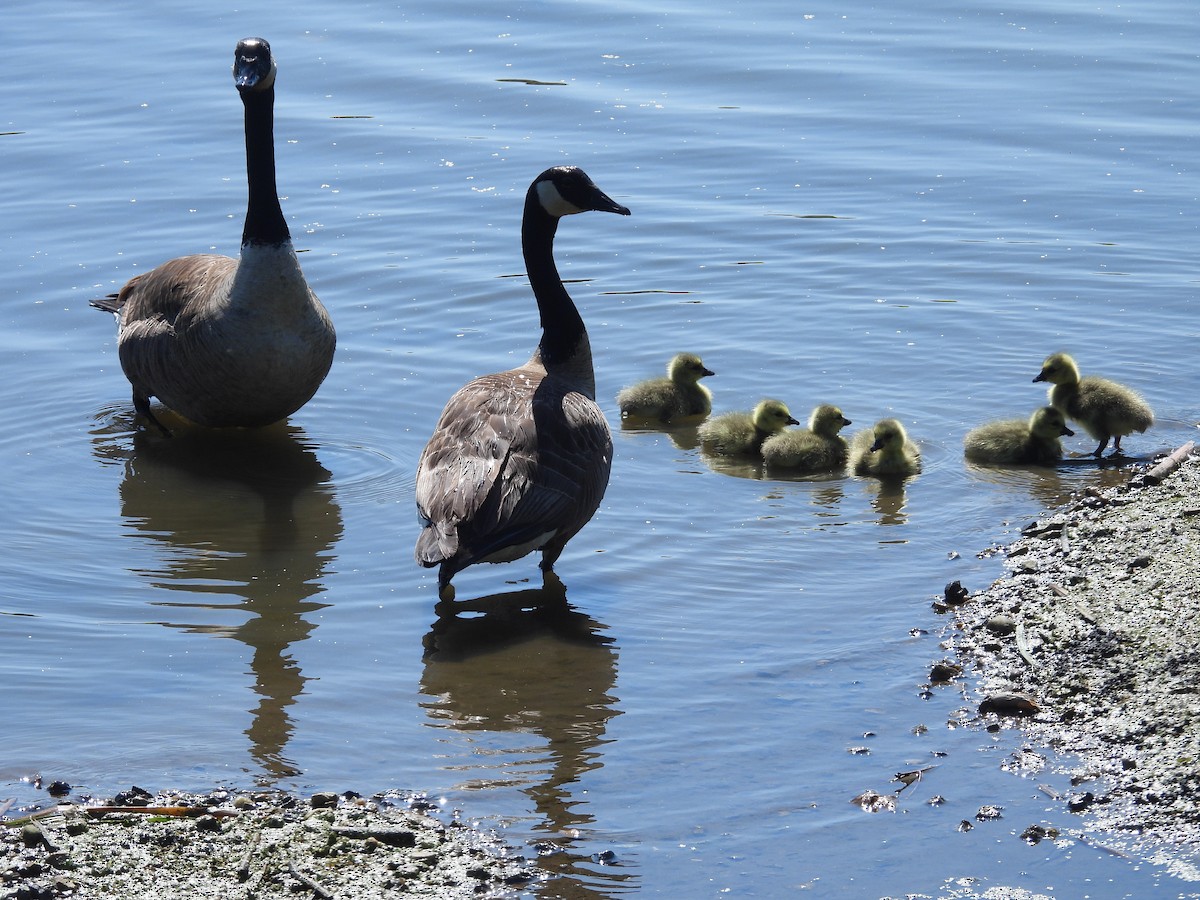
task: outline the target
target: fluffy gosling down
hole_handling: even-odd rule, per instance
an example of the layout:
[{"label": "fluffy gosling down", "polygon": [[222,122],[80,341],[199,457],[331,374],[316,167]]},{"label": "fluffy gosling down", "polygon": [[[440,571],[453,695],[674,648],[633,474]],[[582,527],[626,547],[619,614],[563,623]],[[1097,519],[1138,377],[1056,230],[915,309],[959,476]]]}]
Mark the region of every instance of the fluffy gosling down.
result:
[{"label": "fluffy gosling down", "polygon": [[1060,437],[1075,435],[1067,426],[1063,412],[1051,406],[1046,406],[1035,411],[1027,422],[1015,419],[988,423],[971,430],[964,438],[964,450],[967,460],[981,464],[1006,464],[1052,466],[1062,460],[1063,450]]},{"label": "fluffy gosling down", "polygon": [[690,353],[679,353],[669,361],[666,376],[642,381],[620,391],[616,396],[622,419],[638,419],[669,423],[681,420],[706,417],[711,411],[711,391],[700,383],[700,379],[716,374],[705,366],[700,356]]},{"label": "fluffy gosling down", "polygon": [[848,469],[852,474],[879,477],[906,477],[919,473],[921,466],[919,449],[908,437],[901,423],[895,419],[882,419],[872,428],[857,432],[850,445]]},{"label": "fluffy gosling down", "polygon": [[766,399],[759,402],[752,411],[727,413],[705,423],[699,428],[699,437],[705,449],[719,455],[757,455],[765,440],[789,426],[800,424],[790,413],[786,405],[778,400]]},{"label": "fluffy gosling down", "polygon": [[1154,424],[1153,410],[1137,392],[1121,384],[1095,376],[1081,377],[1077,364],[1070,355],[1061,352],[1053,354],[1046,359],[1034,382],[1049,382],[1052,386],[1048,391],[1049,403],[1083,427],[1099,444],[1092,455],[1100,458],[1112,438],[1114,446],[1114,455],[1122,454],[1121,437],[1135,431],[1143,433]]},{"label": "fluffy gosling down", "polygon": [[790,469],[798,472],[815,473],[839,470],[845,466],[848,452],[848,443],[839,433],[842,428],[852,424],[837,406],[824,403],[813,410],[806,429],[784,430],[767,439],[762,446],[762,457],[769,466]]}]

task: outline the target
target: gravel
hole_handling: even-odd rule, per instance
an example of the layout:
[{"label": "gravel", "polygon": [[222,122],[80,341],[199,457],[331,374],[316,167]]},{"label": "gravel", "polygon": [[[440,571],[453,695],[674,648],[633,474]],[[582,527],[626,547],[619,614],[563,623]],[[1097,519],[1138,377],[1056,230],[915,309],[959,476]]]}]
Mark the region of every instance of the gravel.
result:
[{"label": "gravel", "polygon": [[[1172,454],[1179,467],[1169,474],[1138,472],[1122,487],[1087,493],[1027,527],[1007,552],[1008,575],[965,599],[947,588],[947,600],[955,620],[955,645],[959,660],[976,681],[980,714],[989,726],[1021,728],[1033,746],[1053,750],[1071,774],[1072,791],[1059,799],[1070,812],[1079,814],[1080,831],[1131,849],[1129,854],[1166,863],[1188,877],[1197,877],[1192,858],[1200,847],[1200,469],[1188,446]],[[1046,756],[1026,748],[1035,761]]]},{"label": "gravel", "polygon": [[152,795],[135,788],[103,803],[87,801],[65,802],[23,820],[8,819],[0,834],[0,897],[4,900],[46,900],[63,897],[153,898],[162,899],[309,897],[328,898],[481,898],[514,896],[536,879],[535,867],[492,836],[453,822],[445,824],[428,813],[431,805],[416,797],[387,794],[369,798],[320,792],[307,799],[275,792]]}]

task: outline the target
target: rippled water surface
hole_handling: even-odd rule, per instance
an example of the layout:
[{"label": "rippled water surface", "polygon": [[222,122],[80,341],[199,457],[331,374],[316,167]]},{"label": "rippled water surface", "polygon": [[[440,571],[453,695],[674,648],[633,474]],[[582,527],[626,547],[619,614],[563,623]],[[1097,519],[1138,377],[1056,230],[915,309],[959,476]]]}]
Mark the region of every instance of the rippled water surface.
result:
[{"label": "rippled water surface", "polygon": [[[31,776],[66,779],[81,792],[271,784],[293,789],[420,790],[505,835],[561,879],[538,896],[940,896],[965,878],[1065,897],[1193,896],[1190,883],[1071,836],[1079,823],[1038,786],[1067,789],[1061,773],[1010,766],[1022,737],[972,726],[972,685],[925,689],[949,624],[930,605],[949,580],[980,588],[1002,571],[988,550],[1071,493],[1125,477],[1082,458],[1045,473],[964,466],[961,435],[984,419],[1027,415],[1045,396],[1031,380],[1047,353],[1068,348],[1084,367],[1137,385],[1157,410],[1156,428],[1125,443],[1141,459],[1190,439],[1195,413],[1200,10],[1188,2],[958,4],[582,2],[539,4],[261,3],[253,7],[17,2],[5,17],[0,146],[5,193],[1,451],[6,573],[0,607],[0,675],[6,684],[0,797],[42,802]],[[414,464],[446,397],[471,376],[523,362],[536,340],[536,317],[517,237],[523,190],[545,166],[581,164],[633,217],[576,216],[559,229],[558,263],[591,329],[600,399],[614,424],[617,389],[656,372],[681,348],[703,354],[719,411],[778,396],[802,419],[816,402],[837,402],[858,427],[896,415],[923,447],[925,472],[898,488],[859,478],[784,480],[706,459],[691,432],[616,429],[613,478],[601,510],[558,563],[565,590],[544,590],[533,560],[469,570],[456,579],[462,612],[439,618],[432,573],[412,563]],[[245,193],[240,109],[228,70],[237,38],[267,36],[280,62],[276,127],[280,194],[306,273],[338,324],[339,356],[318,396],[284,425],[251,434],[202,434],[182,426],[171,441],[137,430],[110,320],[86,304],[167,258],[193,252],[237,253]],[[893,791],[896,772],[936,765],[886,813],[867,815],[849,801],[864,790]],[[1029,846],[1018,835],[1035,822],[1061,828],[1065,840]],[[1003,818],[960,831],[984,803],[1004,806]]]}]

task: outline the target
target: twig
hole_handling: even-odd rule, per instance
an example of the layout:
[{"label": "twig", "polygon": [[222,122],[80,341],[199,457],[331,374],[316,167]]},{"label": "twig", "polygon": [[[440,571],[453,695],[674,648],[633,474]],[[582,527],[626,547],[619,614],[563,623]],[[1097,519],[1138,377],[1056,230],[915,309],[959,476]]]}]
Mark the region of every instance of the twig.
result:
[{"label": "twig", "polygon": [[255,830],[250,837],[247,849],[236,871],[236,877],[239,882],[244,882],[248,880],[250,876],[250,869],[252,858],[259,843],[261,836],[261,830]]},{"label": "twig", "polygon": [[109,813],[120,814],[141,814],[180,817],[200,817],[208,815],[218,818],[239,816],[238,811],[233,809],[199,806],[96,806],[82,808],[91,817],[99,817]]},{"label": "twig", "polygon": [[1071,603],[1085,620],[1090,624],[1095,625],[1099,621],[1083,601],[1077,598],[1060,585],[1056,584],[1051,584],[1051,589],[1055,594]]},{"label": "twig", "polygon": [[1018,652],[1028,665],[1033,668],[1037,668],[1038,664],[1032,655],[1030,646],[1028,642],[1024,626],[1022,622],[1018,621],[1016,627],[1015,635]]},{"label": "twig", "polygon": [[313,879],[300,871],[293,860],[289,865],[289,870],[290,874],[311,890],[315,895],[323,900],[335,900],[335,895],[326,889]]},{"label": "twig", "polygon": [[1143,482],[1148,485],[1156,485],[1162,482],[1184,462],[1192,452],[1194,448],[1194,441],[1189,441],[1156,465],[1143,476]]}]

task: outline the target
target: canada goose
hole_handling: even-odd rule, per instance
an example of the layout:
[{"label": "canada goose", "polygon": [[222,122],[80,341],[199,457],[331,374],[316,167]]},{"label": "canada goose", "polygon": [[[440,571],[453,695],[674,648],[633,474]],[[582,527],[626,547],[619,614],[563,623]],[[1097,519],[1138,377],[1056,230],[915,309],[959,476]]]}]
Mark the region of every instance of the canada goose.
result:
[{"label": "canada goose", "polygon": [[840,469],[845,466],[848,448],[847,441],[838,434],[841,429],[852,424],[837,406],[824,403],[813,410],[806,429],[785,430],[768,438],[762,446],[762,458],[770,466],[814,473]]},{"label": "canada goose", "polygon": [[680,419],[707,416],[711,411],[711,391],[700,383],[700,379],[716,374],[703,364],[701,357],[691,353],[681,353],[674,356],[668,364],[667,376],[643,381],[621,390],[616,397],[623,418],[654,420],[667,423]]},{"label": "canada goose", "polygon": [[752,411],[726,413],[701,425],[698,435],[705,449],[720,455],[757,455],[764,441],[789,425],[799,425],[799,421],[792,417],[786,405],[779,400],[765,399],[758,403]]},{"label": "canada goose", "polygon": [[1060,437],[1073,436],[1074,432],[1067,427],[1063,413],[1055,407],[1047,406],[1035,411],[1027,421],[1014,419],[987,423],[968,432],[964,439],[964,453],[969,461],[984,464],[1016,464],[1052,466],[1062,460],[1063,450]]},{"label": "canada goose", "polygon": [[539,308],[542,336],[530,360],[516,369],[475,378],[450,397],[421,456],[416,476],[416,503],[423,527],[415,546],[416,561],[426,567],[438,566],[439,597],[452,598],[451,578],[465,567],[481,562],[507,562],[541,549],[541,570],[549,573],[568,541],[590,520],[600,503],[608,482],[612,457],[612,439],[604,416],[595,401],[595,381],[589,340],[582,318],[562,283],[553,258],[553,240],[561,217],[590,210],[629,215],[631,211],[611,200],[580,168],[563,166],[547,169],[532,182],[526,195],[521,232],[526,271]]},{"label": "canada goose", "polygon": [[247,37],[236,45],[232,75],[244,106],[248,198],[240,259],[208,254],[178,257],[129,280],[118,294],[92,301],[94,307],[117,314],[119,359],[132,388],[135,410],[167,434],[149,407],[152,396],[190,421],[207,426],[263,426],[281,420],[300,408],[312,397],[329,371],[335,350],[335,332],[328,313],[304,279],[277,196],[273,139],[273,112],[276,65],[267,40]]},{"label": "canada goose", "polygon": [[1080,377],[1078,366],[1068,353],[1054,353],[1046,359],[1034,382],[1049,381],[1052,385],[1048,392],[1049,402],[1071,419],[1079,423],[1099,444],[1092,455],[1100,458],[1110,439],[1114,439],[1114,455],[1121,453],[1121,437],[1134,431],[1144,433],[1154,422],[1153,410],[1137,392],[1121,384],[1095,376]]},{"label": "canada goose", "polygon": [[878,421],[873,428],[858,432],[850,443],[848,470],[855,475],[866,475],[878,477],[905,477],[918,473],[921,467],[919,449],[908,437],[901,423],[895,419],[890,418]]}]

